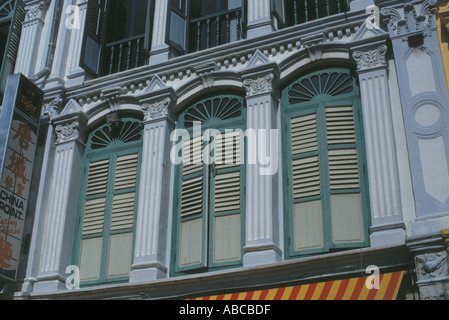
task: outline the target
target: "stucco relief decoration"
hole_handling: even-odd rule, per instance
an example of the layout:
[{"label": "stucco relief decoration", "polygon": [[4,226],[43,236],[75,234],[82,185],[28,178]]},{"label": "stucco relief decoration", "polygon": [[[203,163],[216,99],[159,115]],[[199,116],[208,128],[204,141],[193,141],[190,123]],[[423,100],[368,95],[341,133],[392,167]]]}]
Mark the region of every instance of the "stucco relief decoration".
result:
[{"label": "stucco relief decoration", "polygon": [[[382,22],[387,28],[391,35],[396,36],[407,35],[405,34],[421,32],[424,37],[430,35],[429,28],[435,24],[434,16],[436,11],[436,6],[439,0],[425,0],[422,5],[418,16],[414,5],[408,0],[404,7],[404,16],[401,15],[398,10],[391,8],[384,8],[381,10]],[[404,38],[405,41],[410,39]]]},{"label": "stucco relief decoration", "polygon": [[430,254],[425,254],[424,256],[416,258],[419,264],[420,273],[426,281],[431,278],[435,278],[442,275],[444,270],[446,255],[442,253],[434,253]]},{"label": "stucco relief decoration", "polygon": [[71,141],[75,140],[79,138],[79,123],[77,122],[73,122],[73,123],[65,125],[58,125],[55,130],[55,131],[57,135],[57,139],[56,143],[62,143]]},{"label": "stucco relief decoration", "polygon": [[52,119],[58,112],[61,108],[63,102],[63,98],[60,96],[55,97],[50,103],[44,105],[44,107],[42,113],[42,118],[45,119],[45,118]]},{"label": "stucco relief decoration", "polygon": [[266,76],[252,80],[253,79],[248,79],[243,82],[243,85],[247,92],[247,96],[249,96],[266,93],[272,91],[272,86],[274,78],[274,74],[268,74]]},{"label": "stucco relief decoration", "polygon": [[25,22],[26,22],[38,19],[44,20],[45,16],[48,6],[48,1],[40,1],[36,3],[34,3],[26,7],[27,12],[25,18]]},{"label": "stucco relief decoration", "polygon": [[387,46],[383,45],[375,49],[364,52],[360,51],[356,51],[353,55],[354,60],[356,61],[358,70],[362,70],[371,69],[376,67],[385,66],[386,64],[386,60]]},{"label": "stucco relief decoration", "polygon": [[146,121],[150,121],[168,117],[170,116],[168,108],[171,100],[167,98],[162,101],[151,104],[145,104],[142,106],[142,110],[144,113],[145,118],[143,119]]}]

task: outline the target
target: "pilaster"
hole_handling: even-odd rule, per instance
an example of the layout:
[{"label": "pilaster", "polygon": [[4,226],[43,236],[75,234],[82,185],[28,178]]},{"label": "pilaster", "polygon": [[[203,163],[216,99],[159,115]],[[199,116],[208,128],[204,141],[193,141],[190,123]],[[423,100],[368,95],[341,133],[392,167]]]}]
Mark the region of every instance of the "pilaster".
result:
[{"label": "pilaster", "polygon": [[78,13],[79,25],[75,28],[71,30],[70,40],[69,47],[67,62],[66,67],[64,70],[66,74],[66,85],[70,86],[82,83],[85,77],[85,72],[80,66],[80,61],[82,46],[85,24],[86,15],[88,2],[85,0],[77,0],[76,5],[79,11]]},{"label": "pilaster", "polygon": [[81,167],[84,148],[84,142],[83,127],[87,121],[84,114],[80,112],[76,114],[61,116],[52,120],[56,135],[55,149],[53,163],[53,168],[49,189],[47,210],[44,223],[41,244],[39,269],[34,286],[34,292],[40,293],[57,291],[65,288],[65,270],[71,263],[73,243],[73,236],[75,228],[75,221],[81,171]]},{"label": "pilaster", "polygon": [[254,38],[270,33],[274,30],[273,25],[271,18],[271,0],[247,0],[247,17],[248,21],[247,26],[247,39]]},{"label": "pilaster", "polygon": [[246,100],[247,108],[247,131],[248,135],[247,150],[247,157],[246,196],[247,200],[246,209],[246,241],[244,249],[244,266],[251,266],[272,263],[282,260],[282,253],[280,242],[279,228],[281,221],[279,206],[279,190],[278,186],[279,178],[279,151],[277,147],[279,143],[278,109],[279,103],[279,94],[275,84],[279,76],[279,71],[277,65],[273,63],[269,63],[258,65],[254,59],[259,59],[260,53],[255,55],[249,65],[254,66],[244,71],[242,76],[244,88],[247,92]]},{"label": "pilaster", "polygon": [[449,147],[448,143],[449,115],[449,99],[444,71],[436,29],[434,0],[427,0],[415,5],[408,1],[402,8],[383,8],[381,12],[382,20],[390,35],[397,71],[408,148],[416,209],[416,220],[411,227],[413,236],[423,235],[438,232],[442,228],[449,227]]},{"label": "pilaster", "polygon": [[141,174],[140,180],[137,225],[135,237],[135,255],[129,282],[134,283],[149,281],[167,277],[166,255],[167,247],[167,231],[169,222],[170,184],[171,171],[170,158],[170,135],[174,128],[174,122],[170,107],[175,100],[171,91],[163,89],[159,94],[154,95],[150,98],[141,100],[144,117],[144,129]]},{"label": "pilaster", "polygon": [[170,54],[170,50],[168,45],[166,42],[166,37],[168,25],[167,24],[167,14],[169,5],[168,0],[162,0],[158,1],[155,1],[154,16],[153,26],[152,41],[150,52],[150,64],[156,64],[161,62],[168,61]]},{"label": "pilaster", "polygon": [[38,1],[34,0],[28,2],[26,8],[25,6],[26,14],[25,19],[22,25],[22,30],[16,64],[15,73],[21,73],[28,77],[34,76],[36,67],[36,55],[40,44],[41,36],[44,25],[45,16],[49,6],[49,0]]},{"label": "pilaster", "polygon": [[371,230],[371,245],[376,246],[397,243],[404,243],[406,234],[402,217],[401,198],[395,135],[393,123],[388,80],[386,56],[388,48],[384,40],[365,42],[353,48],[353,57],[357,64],[357,72],[359,77],[362,105],[366,150],[367,168],[370,196],[370,208],[372,221]]}]

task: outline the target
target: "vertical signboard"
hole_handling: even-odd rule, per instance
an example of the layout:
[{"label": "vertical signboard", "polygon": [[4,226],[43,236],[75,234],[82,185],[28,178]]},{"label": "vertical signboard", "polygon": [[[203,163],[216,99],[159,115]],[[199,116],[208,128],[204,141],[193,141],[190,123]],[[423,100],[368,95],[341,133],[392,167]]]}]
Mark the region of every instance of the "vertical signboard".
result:
[{"label": "vertical signboard", "polygon": [[0,277],[12,281],[16,280],[20,254],[23,231],[34,159],[39,128],[39,123],[43,101],[43,92],[24,76],[20,74],[9,76],[0,117],[0,237]]}]

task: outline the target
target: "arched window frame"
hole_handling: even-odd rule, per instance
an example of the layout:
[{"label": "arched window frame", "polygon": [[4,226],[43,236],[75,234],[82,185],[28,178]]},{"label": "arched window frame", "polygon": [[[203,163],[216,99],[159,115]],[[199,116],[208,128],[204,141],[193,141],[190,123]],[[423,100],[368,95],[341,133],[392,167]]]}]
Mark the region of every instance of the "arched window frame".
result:
[{"label": "arched window frame", "polygon": [[[347,68],[329,68],[308,74],[294,81],[283,90],[281,104],[282,108],[283,148],[283,156],[284,220],[285,230],[284,237],[286,258],[292,258],[305,255],[324,253],[343,249],[364,247],[369,245],[369,236],[370,212],[363,126],[360,95],[356,80]],[[338,219],[332,217],[331,202],[332,196],[341,194],[360,194],[360,204],[361,214],[359,223],[360,239],[351,241],[338,241],[337,230],[339,226],[335,223]],[[358,187],[337,190],[335,179],[331,183],[329,159],[333,153],[334,161],[339,150],[354,150],[358,167]],[[348,108],[352,106],[354,131],[354,142],[343,141],[343,143],[329,142],[330,120],[332,116],[331,111],[341,107],[342,112],[350,112]],[[321,223],[322,227],[316,227],[322,234],[322,239],[316,232],[303,236],[309,240],[300,239],[299,232],[295,230],[298,225],[302,213],[295,213],[295,203],[313,203],[318,206],[318,200],[321,204],[320,215],[308,216],[310,223]],[[307,116],[311,116],[307,128],[312,128],[316,125],[316,132],[310,131],[296,131],[309,145],[304,145],[303,153],[296,153],[292,151],[292,119],[306,122]],[[333,74],[347,77],[347,88],[328,85],[332,82],[319,77],[328,74]],[[304,174],[310,171],[308,166],[313,167],[310,163],[300,166],[301,159],[311,159],[316,156],[318,168],[315,166],[310,176],[293,175],[293,161],[297,164],[296,170]],[[304,90],[308,94],[293,96],[289,95],[298,83],[305,83]],[[305,187],[320,193],[296,195],[303,198],[294,198],[294,190],[306,190]],[[319,84],[314,90],[309,79],[320,79]],[[317,138],[316,142],[306,141],[307,136]],[[334,173],[341,174],[332,163]],[[309,208],[305,211],[312,212],[317,208]],[[298,244],[310,241],[302,247]],[[305,184],[304,189],[300,189],[301,183]],[[313,228],[303,227],[312,232]],[[316,240],[316,246],[311,243]],[[318,175],[318,181],[314,177]],[[345,170],[351,168],[341,168]]]},{"label": "arched window frame", "polygon": [[[89,134],[82,165],[81,190],[78,205],[72,263],[80,268],[81,286],[88,286],[101,284],[126,282],[129,278],[130,268],[133,262],[134,252],[134,241],[137,213],[143,132],[143,126],[140,120],[129,118],[124,118],[116,122],[104,124]],[[105,210],[96,210],[93,217],[87,222],[86,215],[88,203],[91,199],[94,207],[97,199],[103,203],[104,198],[104,206],[99,205]],[[92,185],[89,185],[91,164],[97,165],[106,162],[107,166],[100,168],[103,172],[97,176],[92,176]],[[96,189],[98,183],[103,184],[104,192],[89,194],[89,188]],[[120,129],[113,134],[109,135],[109,140],[105,139],[105,133],[115,126]],[[84,240],[91,241],[92,248],[86,245],[88,252],[83,256]],[[98,228],[102,228],[101,232],[92,231],[92,223]],[[103,218],[103,224],[91,221]],[[113,241],[116,249],[113,253],[111,245]],[[124,169],[128,170],[132,169],[131,177]],[[133,206],[132,212],[125,209]],[[122,273],[114,277],[114,272]],[[121,271],[113,270],[118,266]],[[90,277],[85,274],[94,274]],[[100,177],[100,181],[95,179]],[[120,183],[120,187],[116,186]]]},{"label": "arched window frame", "polygon": [[[228,130],[241,133],[240,148],[236,145],[236,149],[240,150],[240,156],[244,158],[239,166],[231,166],[203,163],[195,170],[194,164],[188,167],[190,174],[184,174],[185,163],[181,163],[175,167],[174,199],[174,215],[171,262],[173,275],[178,275],[211,271],[219,269],[243,266],[243,248],[245,241],[245,234],[246,170],[245,166],[246,152],[244,132],[246,128],[246,110],[244,98],[238,95],[217,95],[206,98],[192,105],[179,114],[177,129],[184,130],[190,135],[184,141],[188,140],[193,141],[193,149],[209,150],[210,143],[204,142],[200,145],[198,139],[198,133],[202,134],[199,138],[208,137],[208,129],[216,129],[222,133]],[[238,226],[232,230],[240,239],[234,243],[234,252],[239,257],[228,261],[219,261],[213,257],[218,257],[218,247],[214,247],[214,235],[216,234],[215,223],[221,216],[225,220],[229,218],[228,224]],[[233,183],[234,187],[239,186],[238,194],[240,199],[239,209],[218,212],[215,208],[215,195],[219,193],[215,187],[222,187],[216,182],[227,174],[235,176],[237,180]],[[197,119],[201,124],[201,131],[196,132],[190,121],[192,120],[189,116],[193,110],[197,109],[214,100],[219,100],[222,107],[228,99],[239,101],[240,105],[240,113],[234,113],[235,117],[228,113],[229,118],[223,119],[223,114],[227,114],[225,109],[216,110],[214,114],[205,115],[202,119]],[[182,195],[184,182],[202,177],[201,195],[202,207],[201,211],[192,216],[182,217],[183,203]],[[197,235],[201,232],[200,238],[187,243],[192,246],[196,243],[202,247],[196,252],[197,262],[186,265],[181,262],[185,247],[181,248],[182,232],[183,224],[190,221],[197,221],[201,226],[197,225],[198,233],[191,233]],[[231,187],[219,195],[222,196],[235,190]],[[224,241],[221,248],[226,247]],[[178,143],[183,142],[182,138]]]}]

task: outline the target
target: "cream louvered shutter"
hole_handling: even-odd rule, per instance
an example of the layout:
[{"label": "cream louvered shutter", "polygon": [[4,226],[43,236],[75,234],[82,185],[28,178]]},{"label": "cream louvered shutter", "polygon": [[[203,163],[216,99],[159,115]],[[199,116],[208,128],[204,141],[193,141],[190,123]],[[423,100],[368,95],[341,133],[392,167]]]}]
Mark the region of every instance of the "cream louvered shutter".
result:
[{"label": "cream louvered shutter", "polygon": [[212,169],[213,181],[213,186],[211,194],[211,201],[213,201],[213,264],[220,264],[241,260],[241,228],[242,206],[242,192],[244,187],[242,184],[242,162],[243,152],[242,147],[244,144],[242,140],[243,136],[240,130],[223,133],[217,140],[215,147],[215,159],[216,163]]},{"label": "cream louvered shutter", "polygon": [[178,268],[187,269],[204,265],[204,227],[205,219],[204,215],[205,207],[205,188],[203,154],[202,150],[204,145],[202,136],[185,141],[184,140],[182,152],[183,156],[182,180],[181,193],[179,199],[180,228],[179,233],[179,251]]},{"label": "cream louvered shutter", "polygon": [[120,156],[113,156],[107,159],[98,161],[92,161],[89,165],[87,180],[82,229],[82,236],[80,252],[80,263],[81,281],[88,281],[98,280],[100,275],[102,251],[105,244],[105,237],[109,237],[108,242],[107,277],[118,277],[128,275],[132,258],[132,243],[137,189],[139,153],[134,153]]},{"label": "cream louvered shutter", "polygon": [[290,119],[290,130],[291,153],[292,157],[291,164],[291,177],[293,204],[293,247],[295,251],[306,250],[316,250],[324,247],[324,238],[321,195],[322,197],[319,147],[318,124],[317,114],[313,113],[296,117]]},{"label": "cream louvered shutter", "polygon": [[343,244],[358,243],[363,242],[365,237],[364,231],[361,186],[357,144],[354,109],[352,106],[326,107],[326,121],[327,143],[329,147],[328,154],[329,178],[329,187],[331,195],[330,204],[332,227],[332,240],[334,245]]},{"label": "cream louvered shutter", "polygon": [[104,159],[106,160],[94,161],[89,164],[86,189],[86,200],[84,206],[84,211],[82,229],[82,237],[80,251],[80,277],[82,281],[98,280],[100,274],[101,254],[103,239],[107,194],[108,178],[110,166],[110,159]]},{"label": "cream louvered shutter", "polygon": [[132,260],[132,249],[133,231],[136,201],[136,195],[139,154],[135,153],[119,156],[116,158],[113,190],[114,194],[112,200],[110,229],[111,233],[109,247],[109,254],[107,274],[108,277],[115,277],[126,276],[129,274]]}]

